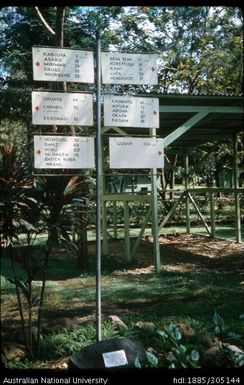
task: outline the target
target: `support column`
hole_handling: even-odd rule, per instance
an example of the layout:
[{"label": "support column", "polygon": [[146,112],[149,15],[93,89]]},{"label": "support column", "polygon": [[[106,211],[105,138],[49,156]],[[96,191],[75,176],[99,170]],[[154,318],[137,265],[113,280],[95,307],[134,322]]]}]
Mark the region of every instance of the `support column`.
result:
[{"label": "support column", "polygon": [[190,201],[188,193],[188,186],[189,178],[188,180],[189,170],[189,158],[187,153],[185,156],[185,182],[186,200],[186,229],[187,233],[190,233]]},{"label": "support column", "polygon": [[101,168],[102,159],[101,152],[101,46],[100,33],[101,32],[97,31],[97,45],[96,49],[97,53],[96,57],[97,61],[96,78],[96,141],[96,338],[97,342],[101,341],[102,337],[101,316],[101,211],[102,201],[101,197],[102,193],[101,186],[102,173]]},{"label": "support column", "polygon": [[125,254],[127,262],[129,262],[131,261],[130,248],[130,242],[129,225],[129,205],[128,201],[123,201],[124,211],[124,222],[125,240]]},{"label": "support column", "polygon": [[236,225],[236,241],[241,244],[241,223],[240,204],[240,195],[237,191],[237,190],[239,186],[239,179],[238,160],[238,148],[237,133],[236,133],[233,138],[234,156],[234,193],[235,205]]},{"label": "support column", "polygon": [[106,203],[103,198],[105,193],[105,180],[104,161],[104,154],[103,137],[101,137],[101,145],[102,159],[101,170],[102,174],[101,181],[101,191],[102,197],[101,195],[102,209],[102,237],[103,241],[102,245],[103,255],[108,255],[108,246],[107,227],[107,212]]},{"label": "support column", "polygon": [[[156,272],[159,273],[161,269],[160,251],[159,236],[158,214],[158,208],[157,187],[157,170],[158,169],[155,168],[151,169],[152,174],[151,181],[151,191],[152,189],[151,195],[152,199],[151,203],[152,211],[152,233],[153,237],[154,257],[154,261]],[[150,134],[152,137],[156,137],[156,131],[155,127],[150,129]]]},{"label": "support column", "polygon": [[117,225],[117,202],[115,201],[113,201],[113,227],[114,239],[117,239],[118,238]]},{"label": "support column", "polygon": [[211,237],[214,238],[215,236],[215,203],[214,192],[211,191],[210,194],[210,209],[211,225]]}]

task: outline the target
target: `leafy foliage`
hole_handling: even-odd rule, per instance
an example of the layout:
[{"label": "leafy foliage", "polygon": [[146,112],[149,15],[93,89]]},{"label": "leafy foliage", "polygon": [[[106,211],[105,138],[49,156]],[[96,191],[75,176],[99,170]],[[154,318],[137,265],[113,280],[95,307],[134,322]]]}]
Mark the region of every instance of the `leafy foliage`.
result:
[{"label": "leafy foliage", "polygon": [[33,225],[36,221],[38,219],[39,211],[36,200],[32,196],[34,183],[33,178],[28,175],[28,170],[24,167],[18,165],[16,157],[16,146],[9,148],[5,146],[0,146],[0,151],[2,156],[2,160],[0,166],[0,233],[2,238],[2,242],[5,241],[8,243],[14,238],[18,239],[18,234],[21,230],[22,232],[31,231],[37,231]]}]

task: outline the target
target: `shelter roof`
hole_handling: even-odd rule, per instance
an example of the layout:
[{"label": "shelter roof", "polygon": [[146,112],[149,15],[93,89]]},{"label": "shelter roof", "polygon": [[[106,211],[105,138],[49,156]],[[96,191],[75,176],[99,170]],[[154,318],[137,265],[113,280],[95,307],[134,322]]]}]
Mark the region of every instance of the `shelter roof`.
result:
[{"label": "shelter roof", "polygon": [[155,97],[159,98],[160,123],[160,128],[156,130],[158,136],[165,138],[166,146],[186,147],[190,147],[217,140],[221,140],[232,137],[235,133],[243,130],[243,97],[239,96],[200,96],[186,95],[164,94],[150,94],[150,97]]}]

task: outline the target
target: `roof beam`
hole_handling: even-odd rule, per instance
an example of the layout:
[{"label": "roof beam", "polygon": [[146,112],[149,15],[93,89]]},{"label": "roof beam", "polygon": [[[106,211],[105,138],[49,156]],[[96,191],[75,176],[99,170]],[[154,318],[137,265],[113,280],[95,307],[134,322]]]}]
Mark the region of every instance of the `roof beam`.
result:
[{"label": "roof beam", "polygon": [[165,138],[164,139],[164,146],[166,147],[170,145],[171,143],[177,139],[192,127],[201,120],[207,115],[208,115],[208,111],[199,112],[180,126]]},{"label": "roof beam", "polygon": [[215,107],[211,106],[186,106],[170,105],[172,106],[164,105],[160,105],[159,110],[161,112],[171,112],[175,113],[188,112],[198,112],[219,113],[243,113],[243,107],[220,106]]}]

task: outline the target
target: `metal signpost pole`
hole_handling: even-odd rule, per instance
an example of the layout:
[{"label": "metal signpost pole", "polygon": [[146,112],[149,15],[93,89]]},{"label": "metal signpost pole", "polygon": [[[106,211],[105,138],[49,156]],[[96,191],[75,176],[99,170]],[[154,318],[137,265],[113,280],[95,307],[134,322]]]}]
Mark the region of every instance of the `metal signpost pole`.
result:
[{"label": "metal signpost pole", "polygon": [[101,341],[101,158],[102,160],[101,153],[101,50],[100,31],[97,31],[97,39],[96,72],[96,336],[97,342]]}]

